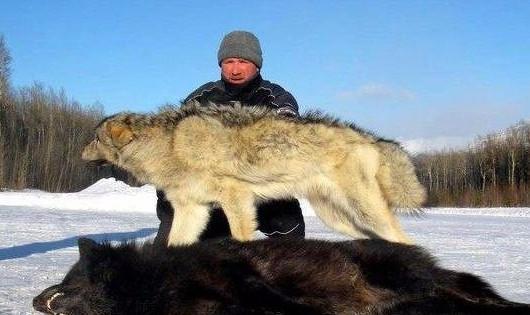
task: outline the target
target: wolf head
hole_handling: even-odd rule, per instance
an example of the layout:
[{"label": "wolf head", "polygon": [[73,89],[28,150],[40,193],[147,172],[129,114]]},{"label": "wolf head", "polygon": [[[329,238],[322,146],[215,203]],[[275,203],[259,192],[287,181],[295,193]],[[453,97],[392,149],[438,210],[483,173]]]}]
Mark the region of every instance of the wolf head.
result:
[{"label": "wolf head", "polygon": [[95,139],[86,146],[85,147],[82,152],[82,159],[95,164],[104,164],[109,163],[118,166],[121,150],[135,139],[135,136],[130,125],[131,123],[130,116],[123,114],[113,116],[109,117],[104,120],[97,126],[95,134]]},{"label": "wolf head", "polygon": [[134,251],[130,250],[127,255],[115,255],[115,251],[106,245],[100,245],[90,239],[82,238],[78,240],[80,259],[71,269],[60,284],[52,286],[46,289],[33,299],[33,305],[36,310],[46,314],[85,315],[123,314],[123,307],[119,305],[118,299],[123,298],[131,288],[133,279],[128,271],[132,268],[128,262],[131,255],[135,255]]}]

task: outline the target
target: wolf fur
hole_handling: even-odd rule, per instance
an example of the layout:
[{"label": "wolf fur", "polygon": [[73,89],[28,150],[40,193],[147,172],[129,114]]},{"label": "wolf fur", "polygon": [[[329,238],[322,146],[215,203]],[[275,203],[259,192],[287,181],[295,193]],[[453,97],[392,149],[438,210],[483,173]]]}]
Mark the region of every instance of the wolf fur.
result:
[{"label": "wolf fur", "polygon": [[169,245],[193,243],[207,224],[210,206],[215,203],[224,210],[233,236],[239,240],[251,240],[257,227],[255,204],[263,200],[284,199],[291,197],[307,198],[320,218],[331,228],[355,238],[382,238],[392,241],[408,243],[410,239],[405,235],[392,211],[395,208],[418,208],[426,197],[424,189],[417,179],[414,168],[408,156],[397,143],[379,138],[354,126],[315,112],[308,113],[299,118],[282,117],[266,107],[226,106],[189,104],[178,108],[173,108],[150,115],[122,113],[107,118],[96,128],[96,139],[85,147],[82,158],[89,161],[105,161],[126,169],[141,181],[153,184],[163,192],[176,210],[169,237]]},{"label": "wolf fur", "polygon": [[34,299],[34,309],[49,314],[80,315],[167,315],[171,314],[196,315],[247,315],[391,315],[419,314],[440,315],[487,315],[530,314],[530,306],[507,301],[496,293],[489,285],[474,275],[440,268],[429,254],[419,247],[380,240],[363,240],[339,242],[269,239],[241,243],[230,239],[202,242],[190,245],[164,248],[148,244],[137,246],[131,243],[114,246],[107,244],[100,245],[88,239],[79,239],[80,258],[60,283],[45,290]]}]

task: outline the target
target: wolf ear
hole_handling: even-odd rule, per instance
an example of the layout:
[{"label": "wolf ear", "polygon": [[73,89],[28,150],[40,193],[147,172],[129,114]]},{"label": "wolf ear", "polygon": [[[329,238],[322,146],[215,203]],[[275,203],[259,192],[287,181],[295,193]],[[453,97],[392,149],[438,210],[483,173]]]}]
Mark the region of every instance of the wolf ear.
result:
[{"label": "wolf ear", "polygon": [[130,143],[134,139],[134,135],[131,129],[127,126],[121,123],[111,122],[107,122],[106,129],[107,133],[112,140],[113,144],[119,149]]},{"label": "wolf ear", "polygon": [[82,271],[92,283],[107,283],[113,280],[118,271],[122,268],[118,261],[115,260],[106,245],[102,245],[88,238],[80,238],[78,241],[80,257],[79,260],[79,265]]},{"label": "wolf ear", "polygon": [[92,257],[97,250],[101,247],[97,242],[88,238],[79,238],[78,241],[79,253],[81,258],[88,258]]}]

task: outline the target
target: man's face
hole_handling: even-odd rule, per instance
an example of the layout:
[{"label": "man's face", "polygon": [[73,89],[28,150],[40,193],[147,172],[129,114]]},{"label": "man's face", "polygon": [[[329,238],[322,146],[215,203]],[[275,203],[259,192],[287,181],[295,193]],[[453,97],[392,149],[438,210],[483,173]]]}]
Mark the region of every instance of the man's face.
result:
[{"label": "man's face", "polygon": [[227,58],[222,61],[221,66],[222,76],[226,82],[236,85],[245,85],[250,81],[255,78],[258,72],[258,68],[251,62],[247,60],[239,58]]}]

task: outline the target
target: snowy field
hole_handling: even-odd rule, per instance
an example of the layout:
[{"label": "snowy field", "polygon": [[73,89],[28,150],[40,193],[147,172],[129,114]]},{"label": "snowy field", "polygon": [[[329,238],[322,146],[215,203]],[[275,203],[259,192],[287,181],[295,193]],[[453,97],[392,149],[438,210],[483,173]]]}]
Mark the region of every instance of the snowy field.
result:
[{"label": "snowy field", "polygon": [[[117,241],[134,238],[150,239],[155,235],[158,222],[155,212],[155,196],[153,187],[133,188],[112,179],[105,179],[81,192],[69,194],[54,194],[38,191],[0,192],[0,305],[0,314],[35,314],[31,306],[31,299],[45,288],[60,281],[69,268],[77,259],[76,239],[81,236],[87,236],[99,241],[106,240]],[[420,217],[401,217],[404,228],[419,244],[427,248],[439,259],[443,266],[480,275],[493,285],[504,296],[515,301],[530,303],[530,208],[461,209],[441,208],[426,210],[426,214]],[[308,238],[344,239],[329,230],[316,218],[308,205],[303,202]]]}]

